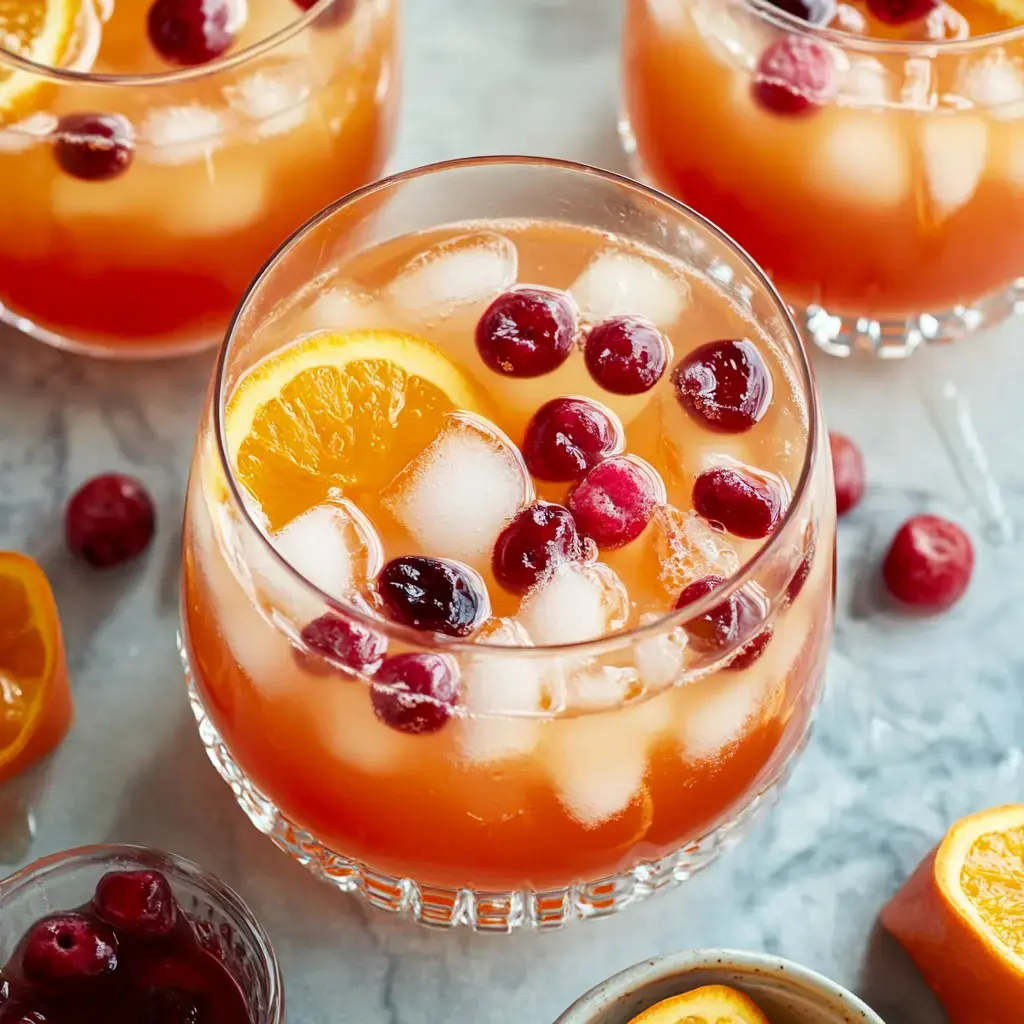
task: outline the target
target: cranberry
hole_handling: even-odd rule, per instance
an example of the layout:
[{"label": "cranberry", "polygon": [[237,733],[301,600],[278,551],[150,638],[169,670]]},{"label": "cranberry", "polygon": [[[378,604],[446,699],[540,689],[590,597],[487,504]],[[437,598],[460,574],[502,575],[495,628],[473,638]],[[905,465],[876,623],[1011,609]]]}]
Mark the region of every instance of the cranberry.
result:
[{"label": "cranberry", "polygon": [[559,564],[582,560],[583,548],[572,512],[562,506],[542,501],[538,501],[519,511],[498,537],[493,551],[492,566],[495,577],[501,586],[514,593],[523,594],[536,584],[539,578]]},{"label": "cranberry", "polygon": [[58,122],[55,133],[54,156],[61,169],[71,176],[87,181],[104,181],[118,176],[128,169],[133,159],[133,131],[130,123],[120,114],[82,113],[65,114]]},{"label": "cranberry", "polygon": [[23,940],[22,955],[22,968],[26,979],[33,983],[44,985],[63,984],[101,977],[112,973],[117,967],[117,939],[113,931],[105,924],[90,919],[79,913],[71,912],[45,918],[33,926]]},{"label": "cranberry", "polygon": [[828,49],[819,42],[797,35],[786,35],[767,48],[762,55],[756,70],[752,87],[755,98],[766,108],[774,113],[792,116],[806,114],[818,108],[834,95],[836,88],[836,73],[834,61]]},{"label": "cranberry", "polygon": [[872,15],[880,20],[890,24],[903,24],[924,19],[936,8],[940,5],[940,0],[867,0],[867,5]]},{"label": "cranberry", "polygon": [[123,932],[144,937],[165,936],[172,931],[177,919],[177,904],[166,878],[157,871],[140,870],[131,872],[115,872],[105,875],[97,885],[93,903],[100,917]]},{"label": "cranberry", "polygon": [[204,64],[224,53],[234,42],[236,33],[229,25],[230,8],[227,0],[155,0],[148,12],[148,34],[153,46],[165,60],[175,65],[188,66]]},{"label": "cranberry", "polygon": [[862,456],[856,445],[846,436],[837,433],[829,432],[829,438],[835,487],[837,515],[842,516],[861,502],[865,488],[865,470]]},{"label": "cranberry", "polygon": [[378,669],[387,649],[387,639],[379,633],[360,623],[333,613],[327,613],[307,624],[301,631],[301,638],[307,647],[323,656],[327,660],[357,672],[371,674]]},{"label": "cranberry", "polygon": [[646,527],[663,492],[663,486],[655,470],[635,457],[615,456],[597,465],[570,493],[568,505],[581,532],[605,549],[621,547],[639,536]]},{"label": "cranberry", "polygon": [[458,665],[450,656],[428,652],[400,654],[386,658],[371,687],[371,699],[376,716],[386,724],[400,731],[415,734],[436,732],[447,723],[458,696]]},{"label": "cranberry", "polygon": [[689,414],[701,420],[710,429],[723,433],[740,433],[748,430],[760,421],[770,404],[773,392],[772,377],[757,348],[749,340],[724,340],[703,344],[679,362],[673,372],[673,382],[679,402]]},{"label": "cranberry", "polygon": [[785,508],[784,496],[779,486],[766,478],[759,478],[729,467],[716,467],[700,473],[693,486],[692,499],[695,510],[706,519],[721,526],[733,535],[749,539],[759,539],[767,536],[777,524]]},{"label": "cranberry", "polygon": [[551,400],[538,409],[527,426],[522,449],[524,459],[531,473],[539,479],[551,481],[570,481],[578,479],[607,456],[620,449],[622,441],[622,430],[613,414],[595,402],[585,398],[563,397]]},{"label": "cranberry", "polygon": [[974,566],[974,552],[970,538],[959,526],[938,516],[925,514],[912,517],[901,526],[894,538],[883,564],[883,578],[891,594],[905,604],[932,611],[947,610],[962,597],[968,587]]},{"label": "cranberry", "polygon": [[476,344],[484,363],[496,372],[513,377],[536,377],[551,372],[561,365],[569,356],[577,329],[576,313],[570,299],[563,293],[543,288],[523,287],[504,292],[495,299],[480,318],[476,330]]},{"label": "cranberry", "polygon": [[[358,0],[333,0],[319,15],[314,24],[328,26],[336,26],[348,20],[354,13]],[[310,11],[320,0],[293,0],[294,4],[302,11]]]},{"label": "cranberry", "polygon": [[388,562],[378,576],[378,592],[389,615],[396,621],[414,628],[463,637],[472,632],[486,614],[486,597],[475,574],[461,563],[423,556],[405,556]]},{"label": "cranberry", "polygon": [[816,25],[827,25],[835,15],[836,9],[835,0],[771,0],[772,4],[776,7],[803,20]]},{"label": "cranberry", "polygon": [[773,625],[768,625],[743,646],[725,668],[731,671],[740,671],[748,668],[758,660],[763,654],[774,635],[774,629]]},{"label": "cranberry", "polygon": [[140,1024],[201,1024],[209,1018],[204,1009],[202,997],[192,993],[170,988],[150,988],[144,992]]},{"label": "cranberry", "polygon": [[[707,611],[683,624],[690,642],[697,651],[708,653],[719,651],[754,633],[760,617],[757,606],[749,594],[741,589]],[[726,583],[725,577],[713,574],[702,577],[684,588],[677,599],[676,608],[682,609],[706,596]],[[766,639],[761,644],[761,649],[749,661],[756,660],[767,643]],[[761,636],[759,632],[748,644],[755,645]],[[743,658],[746,653],[745,647],[733,662]]]},{"label": "cranberry", "polygon": [[155,529],[155,511],[153,502],[141,483],[133,478],[119,474],[107,474],[93,478],[77,490],[67,505],[65,520],[66,543],[72,553],[95,567],[102,568],[113,566],[137,556],[148,547]]},{"label": "cranberry", "polygon": [[787,586],[786,596],[790,602],[795,601],[804,587],[809,576],[816,550],[816,546],[812,541],[795,571]]},{"label": "cranberry", "polygon": [[611,393],[623,395],[639,394],[650,390],[662,376],[667,365],[669,350],[664,336],[648,321],[636,317],[622,316],[603,321],[594,326],[587,337],[584,353],[587,368],[595,382]]}]

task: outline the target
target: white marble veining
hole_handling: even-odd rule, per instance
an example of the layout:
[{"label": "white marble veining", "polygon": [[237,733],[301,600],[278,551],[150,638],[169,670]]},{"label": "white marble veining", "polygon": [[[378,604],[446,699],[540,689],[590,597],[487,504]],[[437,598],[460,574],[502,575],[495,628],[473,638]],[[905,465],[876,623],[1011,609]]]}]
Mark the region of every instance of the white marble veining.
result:
[{"label": "white marble veining", "polygon": [[[1024,795],[1024,654],[1019,637],[1024,584],[1024,546],[981,541],[992,518],[976,473],[956,469],[942,426],[973,424],[1011,519],[1024,524],[1024,462],[1019,453],[1024,325],[1015,321],[992,336],[917,356],[908,366],[817,362],[830,423],[858,439],[867,455],[871,483],[866,500],[841,526],[837,632],[827,694],[814,738],[776,812],[744,844],[686,886],[615,918],[540,937],[526,933],[505,939],[427,932],[375,912],[318,884],[252,829],[206,760],[187,708],[174,642],[181,500],[194,426],[209,372],[210,356],[164,365],[118,367],[67,357],[8,332],[0,334],[0,547],[24,549],[44,562],[61,608],[78,711],[76,727],[54,757],[0,792],[0,861],[5,868],[74,844],[116,840],[167,847],[201,862],[241,890],[272,935],[285,972],[289,1019],[296,1024],[547,1023],[588,986],[641,958],[689,946],[729,946],[778,951],[856,988],[891,1024],[940,1024],[943,1017],[901,950],[875,927],[877,910],[953,820],[965,813]],[[615,131],[619,0],[407,0],[406,100],[395,168],[478,151],[558,154],[624,170]],[[876,585],[878,560],[901,518],[927,508],[964,520],[980,540],[973,588],[958,609],[938,619],[912,619],[889,610]],[[116,468],[141,476],[159,501],[161,524],[153,551],[136,567],[101,575],[75,565],[62,550],[61,508],[72,488],[95,472]],[[34,816],[35,838],[28,841],[26,811]]]}]

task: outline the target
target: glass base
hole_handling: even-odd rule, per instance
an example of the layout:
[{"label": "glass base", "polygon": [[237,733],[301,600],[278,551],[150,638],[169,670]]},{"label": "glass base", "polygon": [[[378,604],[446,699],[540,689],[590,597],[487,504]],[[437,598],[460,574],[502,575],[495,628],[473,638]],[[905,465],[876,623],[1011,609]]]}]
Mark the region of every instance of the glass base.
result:
[{"label": "glass base", "polygon": [[254,826],[317,877],[344,892],[358,894],[376,908],[403,915],[423,925],[445,929],[464,924],[479,932],[508,933],[518,928],[555,929],[573,920],[607,916],[691,877],[740,840],[774,804],[806,739],[785,759],[753,799],[738,814],[676,852],[658,860],[645,862],[621,874],[551,890],[482,891],[436,887],[389,875],[328,848],[308,832],[289,820],[248,778],[232,756],[209,717],[196,686],[183,640],[179,633],[178,644],[192,708],[207,755]]}]

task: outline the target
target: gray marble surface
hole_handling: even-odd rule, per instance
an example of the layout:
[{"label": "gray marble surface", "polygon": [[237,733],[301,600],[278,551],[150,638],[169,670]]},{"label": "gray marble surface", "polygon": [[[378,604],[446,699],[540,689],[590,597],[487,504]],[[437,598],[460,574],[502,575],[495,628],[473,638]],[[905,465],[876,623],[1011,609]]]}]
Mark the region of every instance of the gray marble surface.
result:
[{"label": "gray marble surface", "polygon": [[[26,550],[44,562],[60,604],[78,710],[76,726],[55,757],[0,791],[0,870],[71,845],[116,840],[167,847],[201,862],[241,890],[270,932],[282,962],[293,1024],[547,1023],[591,984],[638,960],[677,948],[718,945],[775,951],[825,972],[862,993],[891,1024],[939,1024],[943,1017],[901,950],[875,926],[878,909],[957,816],[1024,795],[1024,662],[1019,625],[1024,586],[1024,545],[993,527],[1024,522],[1024,463],[1018,455],[1024,328],[1015,321],[994,334],[896,366],[817,360],[830,424],[859,439],[871,472],[868,498],[840,527],[839,622],[826,697],[815,736],[777,810],[746,843],[682,889],[613,918],[542,937],[527,934],[501,939],[427,932],[374,912],[317,884],[251,828],[205,758],[189,714],[174,646],[181,500],[194,426],[211,365],[208,356],[160,366],[104,365],[62,355],[8,332],[0,335],[0,547]],[[559,154],[624,170],[614,131],[617,84],[618,0],[407,0],[406,102],[394,168],[476,151]],[[972,590],[950,615],[925,621],[893,613],[876,589],[877,565],[892,532],[905,515],[927,508],[965,521],[978,539],[978,566]],[[135,568],[98,576],[73,564],[61,548],[61,508],[70,491],[90,474],[115,468],[139,475],[159,500],[161,524],[154,550]]]}]

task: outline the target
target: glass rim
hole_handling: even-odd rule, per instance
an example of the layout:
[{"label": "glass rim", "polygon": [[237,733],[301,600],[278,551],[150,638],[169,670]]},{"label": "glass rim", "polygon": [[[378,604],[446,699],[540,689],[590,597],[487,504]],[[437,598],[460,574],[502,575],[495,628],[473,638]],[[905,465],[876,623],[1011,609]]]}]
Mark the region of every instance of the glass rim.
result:
[{"label": "glass rim", "polygon": [[983,50],[1024,38],[1024,24],[991,33],[985,33],[960,40],[889,40],[857,35],[844,30],[813,25],[775,5],[773,0],[742,0],[758,15],[778,28],[819,40],[823,39],[843,49],[867,53],[901,54],[908,56],[946,56],[957,53]]},{"label": "glass rim", "polygon": [[[671,632],[713,609],[749,583],[758,570],[768,562],[782,534],[788,532],[807,497],[821,442],[819,400],[808,351],[790,310],[764,271],[738,243],[703,215],[663,192],[612,171],[560,158],[515,155],[490,155],[455,158],[410,168],[375,181],[345,195],[314,215],[284,240],[256,274],[234,312],[217,355],[213,377],[214,425],[217,457],[226,480],[229,497],[242,518],[242,526],[255,532],[263,549],[284,573],[321,603],[339,611],[377,633],[418,648],[453,654],[471,654],[479,659],[495,651],[503,657],[543,657],[579,653],[596,654]],[[689,220],[724,244],[750,271],[769,298],[794,343],[796,377],[803,390],[807,413],[807,437],[801,471],[785,513],[765,543],[721,586],[682,608],[667,612],[652,621],[588,640],[555,645],[519,646],[490,645],[421,631],[369,614],[353,604],[331,597],[302,575],[281,556],[250,512],[230,463],[225,426],[227,360],[236,339],[239,324],[252,296],[283,259],[309,234],[337,213],[370,197],[416,179],[462,169],[485,169],[493,167],[516,167],[562,171],[597,179],[665,206],[675,217]]]},{"label": "glass rim", "polygon": [[[122,74],[99,73],[45,65],[15,53],[0,46],[0,67],[52,82],[103,87],[141,87],[173,85],[196,80],[240,67],[273,50],[314,23],[333,6],[335,0],[316,0],[315,4],[294,21],[261,40],[237,52],[224,55],[204,64],[148,73]],[[359,7],[371,4],[373,0],[357,0],[350,17],[355,18]]]}]

